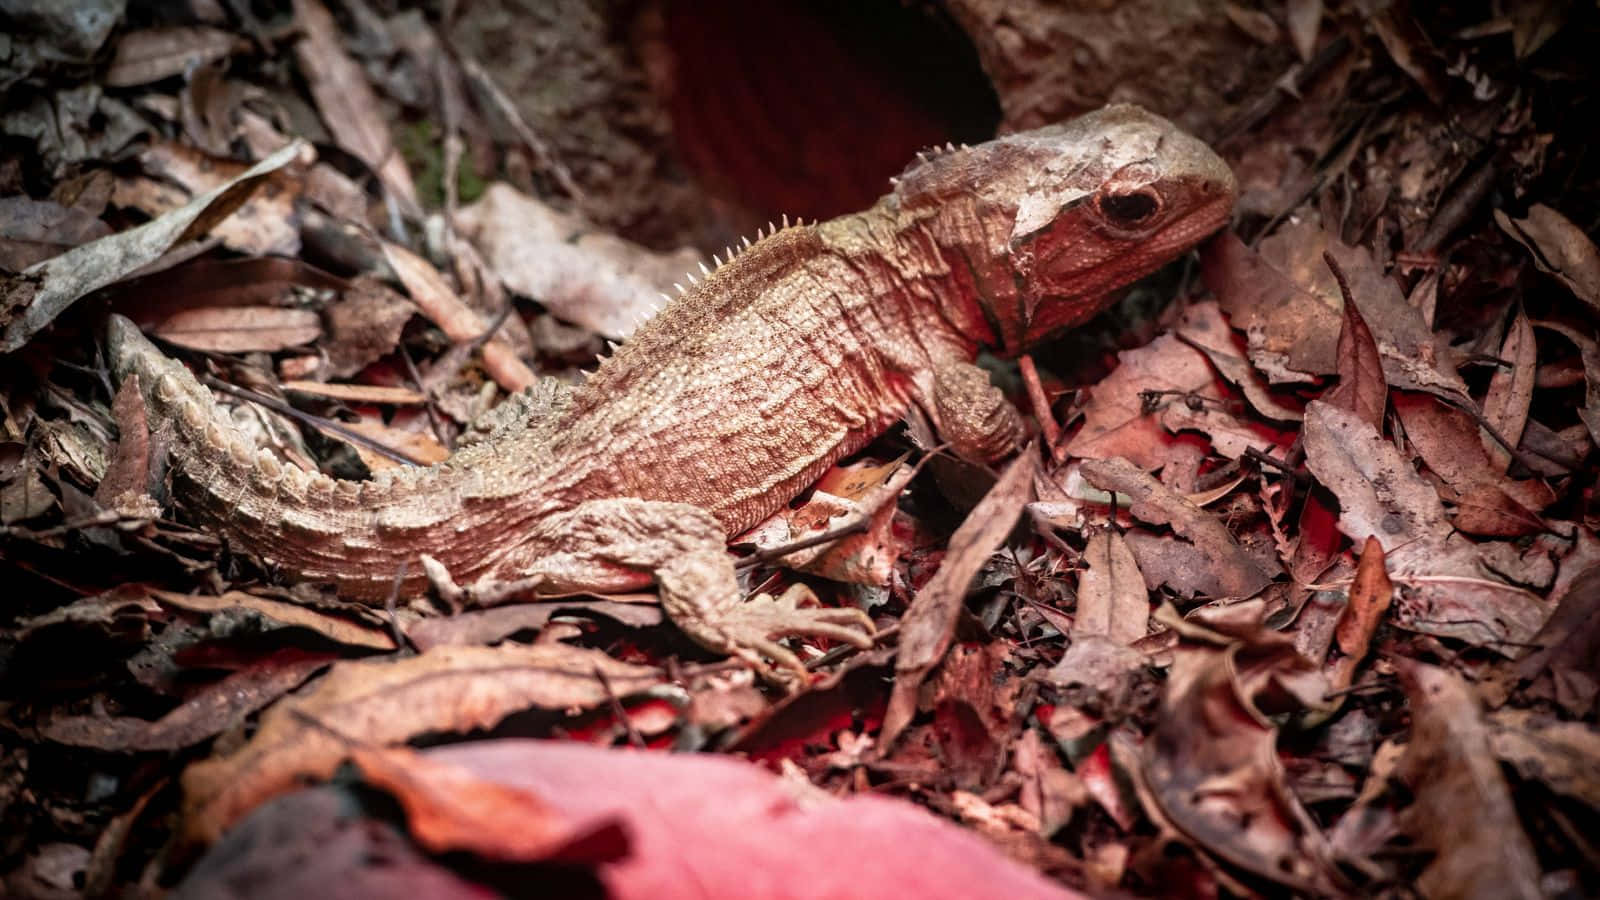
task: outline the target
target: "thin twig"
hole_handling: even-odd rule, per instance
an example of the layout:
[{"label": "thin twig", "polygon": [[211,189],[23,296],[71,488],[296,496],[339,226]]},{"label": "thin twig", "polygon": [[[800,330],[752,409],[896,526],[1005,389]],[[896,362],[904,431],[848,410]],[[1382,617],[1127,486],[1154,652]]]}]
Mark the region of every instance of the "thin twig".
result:
[{"label": "thin twig", "polygon": [[815,546],[832,542],[853,534],[865,532],[870,525],[870,516],[863,515],[851,523],[829,531],[780,546],[761,550],[737,561],[735,565],[736,570],[751,568]]},{"label": "thin twig", "polygon": [[224,381],[206,373],[201,373],[200,380],[211,387],[260,405],[268,409],[314,427],[335,433],[344,439],[401,464],[424,467],[428,464],[402,452],[386,446],[333,420],[303,412],[280,400]]}]

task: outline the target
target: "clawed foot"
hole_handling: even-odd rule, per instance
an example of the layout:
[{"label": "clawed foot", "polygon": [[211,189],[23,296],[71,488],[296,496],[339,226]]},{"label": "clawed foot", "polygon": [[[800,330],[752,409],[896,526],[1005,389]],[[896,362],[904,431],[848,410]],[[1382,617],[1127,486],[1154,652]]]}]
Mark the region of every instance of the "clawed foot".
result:
[{"label": "clawed foot", "polygon": [[680,626],[706,648],[730,654],[744,661],[763,677],[781,684],[792,684],[797,677],[802,683],[808,675],[805,666],[794,653],[778,642],[785,636],[808,636],[831,638],[866,650],[873,645],[874,624],[865,613],[856,608],[801,607],[802,602],[816,602],[816,597],[807,585],[797,583],[779,596],[758,593],[745,602],[719,611],[714,621],[702,621],[690,626],[680,621]]}]

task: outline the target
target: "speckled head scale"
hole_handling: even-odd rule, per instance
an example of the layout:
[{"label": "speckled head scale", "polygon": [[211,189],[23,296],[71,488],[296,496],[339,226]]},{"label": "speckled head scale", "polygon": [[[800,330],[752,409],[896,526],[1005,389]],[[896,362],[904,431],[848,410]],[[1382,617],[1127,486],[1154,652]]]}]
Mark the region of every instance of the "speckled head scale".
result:
[{"label": "speckled head scale", "polygon": [[970,260],[979,297],[1002,348],[1013,351],[1089,316],[1101,306],[1106,295],[1144,275],[1223,225],[1231,213],[1236,184],[1229,168],[1210,148],[1160,117],[1132,105],[1113,105],[1058,125],[1001,138],[977,147],[939,153],[911,167],[897,182],[892,201],[907,212],[922,211],[947,242],[959,231],[967,246],[983,246],[986,256]]}]

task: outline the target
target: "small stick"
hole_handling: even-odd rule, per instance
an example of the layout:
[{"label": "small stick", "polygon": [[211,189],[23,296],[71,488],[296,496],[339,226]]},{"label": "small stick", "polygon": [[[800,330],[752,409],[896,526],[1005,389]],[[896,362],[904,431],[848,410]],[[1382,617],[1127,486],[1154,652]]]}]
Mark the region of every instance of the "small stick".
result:
[{"label": "small stick", "polygon": [[247,400],[308,425],[333,432],[349,442],[358,444],[390,460],[407,465],[423,467],[427,464],[404,453],[386,446],[333,420],[303,412],[275,398],[231,384],[206,373],[201,373],[200,380],[213,388]]},{"label": "small stick", "polygon": [[1058,447],[1061,431],[1053,417],[1033,360],[1029,354],[1022,354],[1019,358],[1019,366],[1034,416],[1041,426],[1045,442],[1050,451],[1053,462],[1058,465],[1065,461],[1065,450]]}]

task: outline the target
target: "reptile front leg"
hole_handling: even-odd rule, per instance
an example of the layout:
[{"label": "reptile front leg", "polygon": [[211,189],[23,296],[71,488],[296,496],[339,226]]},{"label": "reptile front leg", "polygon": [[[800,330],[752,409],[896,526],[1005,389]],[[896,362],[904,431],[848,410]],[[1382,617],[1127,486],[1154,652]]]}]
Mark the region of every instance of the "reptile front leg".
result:
[{"label": "reptile front leg", "polygon": [[989,463],[1009,454],[1021,445],[1025,432],[1021,414],[991,382],[988,373],[978,365],[953,359],[934,368],[933,406],[940,436],[947,440],[957,455],[972,462]]},{"label": "reptile front leg", "polygon": [[[777,598],[762,593],[743,601],[720,523],[704,509],[688,504],[625,498],[589,501],[543,520],[496,569],[514,575],[513,580],[479,580],[455,598],[478,605],[502,602],[536,593],[625,590],[656,581],[664,611],[685,634],[706,649],[740,658],[768,678],[783,681],[779,668],[805,678],[806,670],[793,653],[777,642],[785,636],[804,635],[832,638],[864,648],[871,647],[872,620],[855,608],[799,608],[798,600],[810,591],[792,590]],[[438,562],[425,561],[431,578],[448,593],[455,592]]]}]

